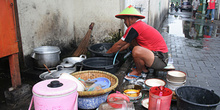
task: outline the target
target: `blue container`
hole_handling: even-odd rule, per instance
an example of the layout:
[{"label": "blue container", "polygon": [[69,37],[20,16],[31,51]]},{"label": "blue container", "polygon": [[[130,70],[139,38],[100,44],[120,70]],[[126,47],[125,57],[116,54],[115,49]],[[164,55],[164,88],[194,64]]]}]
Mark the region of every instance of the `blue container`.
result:
[{"label": "blue container", "polygon": [[78,97],[78,108],[83,109],[94,109],[98,108],[101,103],[106,102],[108,96],[110,92],[108,92],[102,95],[91,97]]}]

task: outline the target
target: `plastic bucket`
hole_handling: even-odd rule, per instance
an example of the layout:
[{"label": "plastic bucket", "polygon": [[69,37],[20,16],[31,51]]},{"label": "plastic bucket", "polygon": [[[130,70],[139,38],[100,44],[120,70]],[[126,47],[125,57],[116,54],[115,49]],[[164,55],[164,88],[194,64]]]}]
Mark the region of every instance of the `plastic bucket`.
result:
[{"label": "plastic bucket", "polygon": [[175,92],[177,96],[177,109],[180,110],[215,110],[215,109],[219,104],[220,99],[218,95],[217,95],[212,91],[199,87],[193,86],[183,86],[176,89]]},{"label": "plastic bucket", "polygon": [[[88,47],[89,52],[91,52],[92,57],[110,57],[112,58],[116,55],[112,53],[110,54],[108,54],[105,52],[113,46],[113,43],[98,43],[100,44],[96,44],[89,46],[91,47]],[[122,53],[124,55],[129,51],[125,50],[120,52],[119,53],[119,57]]]},{"label": "plastic bucket", "polygon": [[[53,110],[57,109],[62,110],[78,110],[78,101],[77,84],[73,81],[65,79],[59,79],[53,80],[55,79],[48,79],[50,80],[46,80],[39,82],[33,86],[32,93],[33,91],[33,98],[34,106],[35,110]],[[31,108],[30,106],[29,108]]]},{"label": "plastic bucket", "polygon": [[[115,54],[113,53],[109,54],[105,52],[110,49],[113,45],[113,43],[97,43],[99,44],[90,45],[92,46],[88,47],[89,52],[91,53],[91,57],[105,57],[114,58]],[[124,60],[123,58],[126,53],[130,51],[127,50],[124,50],[120,52],[119,53],[116,58],[118,61],[119,59],[120,64],[118,65],[121,65],[122,64]]]},{"label": "plastic bucket", "polygon": [[82,69],[85,70],[99,70],[109,72],[113,74],[116,73],[119,67],[118,66],[119,62],[120,61],[116,60],[114,66],[113,63],[113,58],[99,57],[91,57],[93,58],[89,58],[82,61],[82,67],[83,65]]}]

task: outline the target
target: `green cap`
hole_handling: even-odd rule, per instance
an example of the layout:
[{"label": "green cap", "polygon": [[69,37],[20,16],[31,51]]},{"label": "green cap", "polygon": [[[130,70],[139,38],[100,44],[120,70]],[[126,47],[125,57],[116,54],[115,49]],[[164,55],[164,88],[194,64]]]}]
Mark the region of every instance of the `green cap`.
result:
[{"label": "green cap", "polygon": [[131,5],[129,6],[120,13],[114,16],[117,18],[123,18],[125,16],[135,16],[139,18],[139,19],[143,19],[146,17],[142,15],[141,16],[140,12]]}]

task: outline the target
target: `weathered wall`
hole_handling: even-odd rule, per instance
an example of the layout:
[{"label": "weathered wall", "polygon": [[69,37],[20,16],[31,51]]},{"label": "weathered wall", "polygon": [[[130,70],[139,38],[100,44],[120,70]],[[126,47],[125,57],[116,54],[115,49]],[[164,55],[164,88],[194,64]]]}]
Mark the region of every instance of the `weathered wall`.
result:
[{"label": "weathered wall", "polygon": [[74,0],[74,5],[73,3],[74,10],[73,12],[75,16],[74,20],[75,28],[74,33],[75,31],[75,36],[77,43],[80,43],[80,41],[85,35],[91,22],[93,22],[95,23],[94,28],[92,33],[93,37],[91,38],[93,42],[99,43],[100,42],[106,37],[108,37],[108,34],[111,33],[118,32],[118,29],[121,29],[122,27],[119,19],[115,18],[115,15],[119,13],[121,11],[120,2],[122,1],[118,0],[104,0],[106,1],[100,0]]},{"label": "weathered wall", "polygon": [[148,24],[150,25],[157,29],[158,29],[165,17],[168,13],[169,5],[168,6],[169,0],[150,0],[149,5],[149,10],[148,8],[149,13],[148,17],[149,15]]},{"label": "weathered wall", "polygon": [[24,57],[32,52],[34,48],[44,45],[52,45],[61,47],[61,48],[67,45],[69,41],[73,41],[74,39],[74,20],[75,16],[73,12],[74,10],[74,6],[73,8],[74,1],[72,0],[19,0],[17,1],[18,5],[18,11],[21,35],[23,51]]},{"label": "weathered wall", "polygon": [[125,0],[125,7],[123,8],[127,8],[127,6],[132,5],[133,6],[138,10],[139,10],[141,14],[145,16],[145,17],[146,18],[141,20],[147,23],[148,19],[148,15],[149,11],[148,12],[149,4],[149,0]]},{"label": "weathered wall", "polygon": [[105,1],[101,0],[17,0],[18,8],[19,21],[21,34],[23,53],[25,57],[30,55],[34,48],[45,45],[52,45],[60,47],[61,51],[70,49],[75,46],[79,44],[85,35],[88,29],[91,22],[95,23],[92,33],[91,43],[98,43],[103,42],[103,38],[109,37],[109,34],[118,32],[118,29],[124,29],[124,24],[122,20],[115,18],[115,15],[119,13],[126,8],[130,4],[139,9],[140,9],[141,13],[147,17],[143,21],[154,27],[158,28],[168,10],[168,0],[109,0]]},{"label": "weathered wall", "polygon": [[132,0],[125,0],[125,5],[124,9],[125,8],[130,5],[133,5],[135,8],[140,9],[141,14],[145,16],[146,18],[141,21],[143,21],[157,29],[158,29],[160,25],[164,19],[165,17],[168,13],[169,0],[134,0],[136,1]]}]

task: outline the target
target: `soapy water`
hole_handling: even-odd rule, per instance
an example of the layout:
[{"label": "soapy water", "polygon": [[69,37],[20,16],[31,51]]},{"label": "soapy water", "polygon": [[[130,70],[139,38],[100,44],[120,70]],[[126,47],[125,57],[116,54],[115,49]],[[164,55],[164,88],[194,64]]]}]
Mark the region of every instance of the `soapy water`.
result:
[{"label": "soapy water", "polygon": [[98,52],[103,53],[105,53],[109,50],[107,49],[106,48],[106,47],[102,45],[102,46],[99,47]]}]

